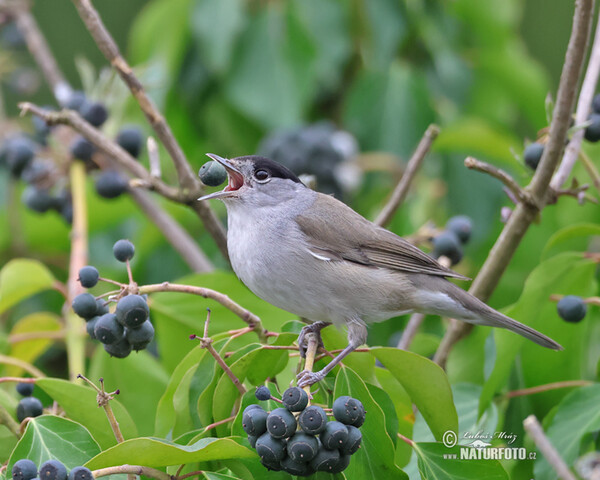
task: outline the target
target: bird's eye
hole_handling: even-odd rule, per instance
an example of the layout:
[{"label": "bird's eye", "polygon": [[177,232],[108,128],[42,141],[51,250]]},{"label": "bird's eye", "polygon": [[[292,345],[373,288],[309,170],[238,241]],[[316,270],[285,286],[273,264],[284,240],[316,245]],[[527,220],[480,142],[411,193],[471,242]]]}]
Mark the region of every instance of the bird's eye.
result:
[{"label": "bird's eye", "polygon": [[265,170],[260,169],[262,170],[257,170],[254,174],[255,179],[259,181],[264,181],[268,179],[269,177],[269,173]]}]

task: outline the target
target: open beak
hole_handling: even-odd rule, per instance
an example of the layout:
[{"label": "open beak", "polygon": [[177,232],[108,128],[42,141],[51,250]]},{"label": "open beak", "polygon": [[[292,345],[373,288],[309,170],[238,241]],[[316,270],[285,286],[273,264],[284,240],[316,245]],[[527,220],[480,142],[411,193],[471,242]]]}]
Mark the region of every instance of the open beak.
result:
[{"label": "open beak", "polygon": [[222,190],[197,198],[200,201],[217,198],[224,198],[236,196],[235,193],[244,185],[244,177],[241,171],[233,164],[231,160],[223,158],[215,154],[207,153],[207,156],[224,166],[228,174],[228,185]]}]

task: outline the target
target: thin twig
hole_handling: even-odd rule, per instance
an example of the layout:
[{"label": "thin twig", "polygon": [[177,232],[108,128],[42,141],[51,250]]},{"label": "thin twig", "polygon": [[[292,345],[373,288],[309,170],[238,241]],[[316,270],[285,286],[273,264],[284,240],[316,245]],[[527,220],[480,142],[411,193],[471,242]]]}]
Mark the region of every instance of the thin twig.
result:
[{"label": "thin twig", "polygon": [[575,474],[574,476],[558,452],[545,434],[542,427],[534,415],[530,415],[522,422],[525,429],[533,439],[537,447],[544,456],[560,478],[564,480],[576,480]]},{"label": "thin twig", "polygon": [[118,443],[122,443],[124,440],[120,427],[110,404],[110,400],[114,399],[114,395],[118,395],[120,393],[119,389],[108,394],[105,390],[103,377],[99,379],[101,387],[99,388],[92,382],[80,373],[77,377],[82,379],[89,385],[97,391],[97,402],[98,406],[103,408],[108,419],[112,430]]},{"label": "thin twig", "polygon": [[13,334],[9,335],[8,339],[9,343],[14,344],[27,341],[40,339],[61,340],[65,339],[66,334],[66,330],[59,330],[55,331],[42,331],[25,333]]},{"label": "thin twig", "polygon": [[32,375],[37,378],[41,378],[46,377],[44,373],[36,367],[22,360],[2,354],[0,354],[0,364],[11,365],[20,368],[24,370]]},{"label": "thin twig", "polygon": [[266,341],[266,335],[267,331],[263,328],[260,318],[248,310],[242,307],[224,294],[208,288],[179,284],[175,284],[167,282],[159,284],[146,285],[138,287],[140,294],[160,292],[175,292],[192,294],[200,296],[204,298],[209,298],[218,302],[239,317],[251,327],[252,327],[262,341]]},{"label": "thin twig", "polygon": [[156,178],[161,178],[162,174],[161,171],[160,159],[158,145],[154,137],[150,136],[147,139],[147,148],[149,160],[150,170],[150,175]]},{"label": "thin twig", "polygon": [[[316,333],[311,332],[306,335],[307,344],[306,355],[304,365],[304,370],[308,372],[312,372],[314,366],[315,358],[319,345],[319,338]],[[310,389],[310,385],[303,388],[309,397],[309,405],[310,403],[311,396]]]},{"label": "thin twig", "polygon": [[600,190],[600,174],[596,166],[586,153],[582,149],[579,153],[579,157],[588,173],[596,189]]},{"label": "thin twig", "polygon": [[[572,30],[560,81],[555,109],[549,131],[549,136],[542,157],[531,182],[526,189],[533,198],[533,204],[519,203],[511,215],[478,274],[474,280],[469,291],[473,295],[483,301],[489,299],[531,224],[537,217],[546,200],[552,175],[560,159],[571,118],[577,87],[581,73],[590,31],[594,0],[576,0]],[[470,332],[474,325],[452,320],[434,356],[434,361],[444,367],[450,351],[454,344]]]},{"label": "thin twig", "polygon": [[558,389],[567,388],[582,387],[590,385],[594,383],[594,382],[586,380],[574,380],[570,381],[563,381],[546,384],[528,388],[518,390],[510,391],[502,396],[508,399],[516,397],[525,396],[544,392]]},{"label": "thin twig", "polygon": [[36,378],[24,377],[0,377],[0,383],[10,382],[23,383],[34,383],[38,380]]},{"label": "thin twig", "polygon": [[479,171],[487,174],[499,180],[503,183],[519,202],[529,204],[533,203],[533,199],[527,191],[521,188],[519,184],[506,172],[492,165],[478,160],[473,157],[467,157],[464,162],[464,164],[467,168]]},{"label": "thin twig", "polygon": [[6,409],[1,403],[0,405],[0,425],[5,425],[17,438],[21,438],[21,433],[19,424],[15,421]]},{"label": "thin twig", "polygon": [[[586,71],[582,84],[577,106],[577,110],[575,116],[575,124],[579,125],[587,121],[590,110],[592,100],[595,93],[600,71],[600,16],[596,28],[595,36]],[[567,180],[579,155],[584,134],[584,129],[579,129],[573,135],[566,149],[562,160],[551,182],[551,187],[555,190],[560,189]]]},{"label": "thin twig", "polygon": [[120,466],[116,466],[99,469],[92,472],[94,478],[97,478],[109,475],[124,474],[129,474],[142,476],[159,480],[174,480],[178,477],[176,477],[167,473],[150,467],[133,465],[122,465]]},{"label": "thin twig", "polygon": [[413,313],[410,318],[397,345],[397,348],[403,350],[408,350],[425,317],[425,315],[421,313]]},{"label": "thin twig", "polygon": [[374,223],[380,226],[386,226],[391,220],[394,214],[404,200],[408,192],[411,183],[426,155],[430,149],[433,142],[438,135],[440,130],[437,125],[432,124],[427,129],[410,159],[400,180],[393,192],[389,200],[375,220]]}]

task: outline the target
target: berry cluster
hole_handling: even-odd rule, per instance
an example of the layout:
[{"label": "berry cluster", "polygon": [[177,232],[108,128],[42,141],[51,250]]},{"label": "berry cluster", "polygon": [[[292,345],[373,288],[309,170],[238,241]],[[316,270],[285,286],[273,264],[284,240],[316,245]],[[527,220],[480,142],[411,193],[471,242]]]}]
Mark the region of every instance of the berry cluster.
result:
[{"label": "berry cluster", "polygon": [[587,305],[581,297],[572,295],[566,295],[557,304],[558,315],[564,320],[571,323],[577,323],[584,319],[587,312]]},{"label": "berry cluster", "polygon": [[92,472],[88,468],[81,466],[75,466],[67,475],[67,468],[60,461],[52,459],[45,462],[39,467],[39,473],[35,463],[28,459],[21,459],[14,463],[12,470],[12,480],[19,480],[94,480]]},{"label": "berry cluster", "polygon": [[[138,351],[146,348],[154,337],[154,328],[149,318],[149,309],[146,297],[141,295],[131,294],[123,296],[117,301],[115,310],[111,313],[107,304],[103,299],[94,297],[91,293],[82,293],[75,297],[72,303],[72,307],[75,313],[86,320],[86,329],[90,337],[99,341],[103,344],[105,350],[112,356],[119,358],[126,358],[133,350]],[[113,252],[116,259],[122,262],[128,262],[134,255],[135,249],[133,244],[127,240],[119,240],[114,245]],[[95,286],[100,278],[98,270],[92,266],[86,266],[79,270],[79,280],[82,286],[89,288]]]},{"label": "berry cluster", "polygon": [[339,130],[331,122],[321,122],[287,131],[273,133],[263,140],[258,150],[260,154],[285,165],[293,171],[298,173],[315,175],[319,191],[340,195],[343,191],[343,186],[338,172],[338,168],[342,162],[356,155],[358,148],[356,140],[348,132]]},{"label": "berry cluster", "polygon": [[42,415],[43,411],[43,406],[41,401],[37,398],[33,396],[34,386],[32,383],[17,383],[16,390],[23,398],[19,402],[17,406],[17,418],[20,423],[26,418],[31,417],[36,417]]},{"label": "berry cluster", "polygon": [[[361,401],[347,396],[338,397],[334,402],[333,409],[334,421],[328,421],[325,409],[315,405],[307,406],[309,401],[307,393],[299,387],[291,387],[284,392],[281,401],[285,407],[275,409],[268,414],[260,405],[250,405],[243,412],[242,426],[252,447],[256,449],[262,464],[269,470],[282,470],[293,475],[307,476],[319,471],[331,473],[339,473],[346,469],[349,464],[351,455],[355,453],[360,446],[362,438],[359,428],[365,421],[365,411]],[[258,400],[267,400],[272,398],[267,387],[259,387],[256,392]]]},{"label": "berry cluster", "polygon": [[463,247],[470,239],[472,228],[472,221],[468,216],[460,215],[449,219],[443,232],[433,238],[433,247],[432,256],[436,258],[443,256],[448,257],[453,265],[457,264],[463,258]]}]

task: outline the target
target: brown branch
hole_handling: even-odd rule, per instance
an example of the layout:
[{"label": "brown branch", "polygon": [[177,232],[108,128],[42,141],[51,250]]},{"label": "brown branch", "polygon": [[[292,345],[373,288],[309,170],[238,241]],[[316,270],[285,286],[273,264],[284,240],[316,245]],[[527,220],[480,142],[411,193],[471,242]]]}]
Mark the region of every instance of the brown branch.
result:
[{"label": "brown branch", "polygon": [[0,354],[0,364],[5,364],[15,366],[22,369],[26,371],[35,377],[40,378],[45,377],[45,374],[40,370],[34,366],[22,360],[12,357],[6,355]]},{"label": "brown branch", "polygon": [[501,181],[515,197],[517,201],[527,204],[532,204],[535,208],[534,200],[529,193],[525,190],[506,172],[492,165],[478,160],[473,157],[467,157],[464,162],[464,164],[467,168],[479,171],[487,174]]},{"label": "brown branch", "polygon": [[[581,73],[591,26],[593,0],[576,0],[573,25],[559,86],[556,105],[549,131],[549,137],[540,162],[530,184],[526,189],[533,199],[533,204],[519,203],[510,217],[477,276],[474,280],[469,292],[484,302],[490,297],[529,227],[545,204],[550,182],[554,171],[559,162],[567,133],[575,100],[576,90]],[[454,344],[471,331],[473,325],[453,320],[449,327],[434,357],[434,361],[440,365],[445,366],[448,355]]]},{"label": "brown branch", "polygon": [[510,391],[503,395],[507,399],[535,394],[558,389],[567,388],[582,387],[590,385],[595,382],[584,380],[573,380],[571,381],[563,381],[546,384],[528,388],[518,390]]},{"label": "brown branch", "polygon": [[121,474],[128,474],[142,476],[159,480],[175,480],[177,477],[168,474],[164,472],[150,467],[133,465],[122,465],[120,466],[116,466],[99,469],[92,472],[94,478],[103,477],[103,476]]},{"label": "brown branch", "polygon": [[147,140],[147,147],[150,169],[150,175],[156,178],[161,178],[162,175],[158,145],[156,141],[153,137],[149,136]]},{"label": "brown branch", "polygon": [[386,226],[391,220],[394,214],[404,200],[407,194],[412,181],[430,148],[440,131],[437,125],[432,124],[428,128],[419,143],[415,151],[410,159],[402,176],[398,184],[394,190],[391,197],[375,220],[374,223],[380,226]]},{"label": "brown branch", "polygon": [[214,270],[214,266],[187,231],[178,223],[156,202],[145,192],[138,189],[130,189],[130,194],[145,214],[157,227],[190,268],[193,272],[210,272]]},{"label": "brown branch", "polygon": [[10,382],[21,383],[34,383],[38,380],[36,378],[22,377],[0,377],[0,383]]},{"label": "brown branch", "polygon": [[537,447],[544,456],[560,478],[564,480],[576,480],[576,478],[570,470],[558,452],[545,434],[542,427],[534,415],[531,415],[523,421],[524,428],[533,439]]},{"label": "brown branch", "polygon": [[425,317],[425,315],[421,313],[412,314],[406,327],[397,345],[397,348],[403,350],[408,350]]},{"label": "brown branch", "polygon": [[164,282],[160,284],[145,285],[139,287],[140,294],[159,292],[175,292],[192,294],[200,296],[204,298],[209,298],[218,302],[239,317],[251,327],[252,327],[262,341],[266,340],[266,335],[267,331],[263,328],[262,323],[259,317],[235,302],[231,298],[224,294],[208,288]]}]

